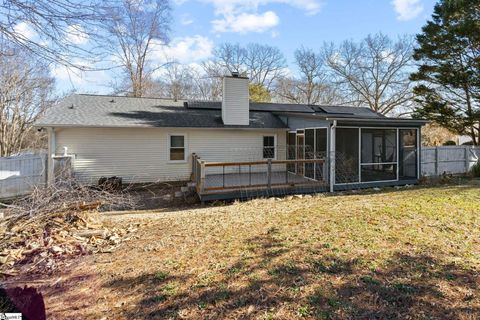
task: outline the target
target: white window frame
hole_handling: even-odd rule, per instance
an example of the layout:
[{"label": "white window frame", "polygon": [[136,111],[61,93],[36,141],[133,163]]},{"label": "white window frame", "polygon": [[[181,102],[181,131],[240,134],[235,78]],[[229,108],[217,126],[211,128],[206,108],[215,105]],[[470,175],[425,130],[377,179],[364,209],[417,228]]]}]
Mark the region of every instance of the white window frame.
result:
[{"label": "white window frame", "polygon": [[[273,160],[277,160],[277,134],[264,134],[262,137],[262,159],[265,160],[271,159]],[[274,157],[272,158],[265,158],[263,157],[264,147],[265,149],[264,142],[264,138],[266,137],[273,137],[274,139],[274,146],[273,144],[274,152]]]},{"label": "white window frame", "polygon": [[[186,133],[169,133],[167,139],[168,139],[167,144],[167,162],[170,163],[185,163],[187,162],[188,154],[188,137]],[[182,160],[171,160],[171,153],[170,155],[171,149],[171,137],[173,136],[183,136],[184,140],[184,159]]]}]

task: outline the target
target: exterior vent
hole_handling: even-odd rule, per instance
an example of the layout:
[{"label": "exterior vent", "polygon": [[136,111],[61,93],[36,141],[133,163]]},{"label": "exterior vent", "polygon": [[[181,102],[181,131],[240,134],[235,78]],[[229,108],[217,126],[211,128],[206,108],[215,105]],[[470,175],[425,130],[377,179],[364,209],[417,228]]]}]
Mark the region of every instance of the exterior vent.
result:
[{"label": "exterior vent", "polygon": [[223,88],[222,111],[222,120],[225,125],[249,125],[249,79],[246,77],[242,77],[235,71],[231,76],[225,76],[223,79]]}]

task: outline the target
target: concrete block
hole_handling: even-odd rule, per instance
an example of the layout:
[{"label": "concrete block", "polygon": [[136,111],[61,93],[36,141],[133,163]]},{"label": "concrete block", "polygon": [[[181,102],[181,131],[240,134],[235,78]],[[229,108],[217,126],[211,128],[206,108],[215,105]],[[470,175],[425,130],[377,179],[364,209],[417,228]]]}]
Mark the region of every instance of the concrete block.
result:
[{"label": "concrete block", "polygon": [[176,191],[174,195],[176,199],[177,198],[183,197],[183,192],[181,191]]}]

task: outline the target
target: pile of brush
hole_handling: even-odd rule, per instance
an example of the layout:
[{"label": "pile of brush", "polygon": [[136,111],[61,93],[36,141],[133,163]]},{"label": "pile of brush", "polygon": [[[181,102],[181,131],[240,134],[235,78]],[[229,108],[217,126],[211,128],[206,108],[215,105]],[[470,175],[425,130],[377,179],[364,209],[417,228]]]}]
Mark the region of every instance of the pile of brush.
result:
[{"label": "pile of brush", "polygon": [[122,242],[130,239],[137,226],[131,225],[124,229],[114,228],[106,228],[101,221],[99,211],[111,207],[124,207],[133,206],[133,202],[127,193],[120,191],[113,192],[104,189],[87,187],[78,184],[72,179],[57,183],[50,187],[36,188],[31,195],[8,205],[3,211],[5,216],[0,222],[0,274],[7,275],[14,275],[21,271],[27,272],[38,271],[53,271],[58,267],[58,263],[66,258],[96,252],[110,252]]}]

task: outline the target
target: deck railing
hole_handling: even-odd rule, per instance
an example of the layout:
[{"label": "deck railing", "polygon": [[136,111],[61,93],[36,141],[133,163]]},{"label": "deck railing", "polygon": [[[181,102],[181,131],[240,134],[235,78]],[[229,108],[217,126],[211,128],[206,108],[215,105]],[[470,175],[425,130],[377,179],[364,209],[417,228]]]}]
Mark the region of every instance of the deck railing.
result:
[{"label": "deck railing", "polygon": [[225,192],[243,190],[270,190],[274,188],[289,188],[315,186],[325,186],[327,182],[326,175],[325,159],[278,160],[271,159],[255,161],[229,162],[207,162],[200,159],[197,155],[193,155],[192,164],[192,179],[196,183],[197,193]]}]

